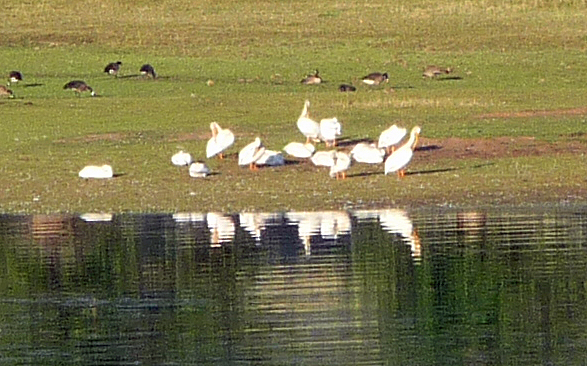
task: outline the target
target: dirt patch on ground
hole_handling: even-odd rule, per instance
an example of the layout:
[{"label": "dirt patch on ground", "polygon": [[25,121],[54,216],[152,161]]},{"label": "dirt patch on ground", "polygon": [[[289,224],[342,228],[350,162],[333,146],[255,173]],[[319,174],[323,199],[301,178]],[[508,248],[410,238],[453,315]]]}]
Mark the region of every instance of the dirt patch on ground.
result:
[{"label": "dirt patch on ground", "polygon": [[497,118],[517,118],[540,117],[554,116],[575,115],[587,115],[587,107],[583,107],[581,108],[568,109],[546,110],[518,111],[519,112],[498,112],[478,115],[477,117],[482,119]]},{"label": "dirt patch on ground", "polygon": [[421,138],[417,148],[418,154],[421,158],[432,160],[439,159],[470,158],[488,159],[506,157],[541,156],[574,153],[587,153],[587,141],[574,140],[551,143],[545,141],[537,140],[532,137],[497,137],[499,138],[481,139],[467,139],[457,138],[439,139]]}]

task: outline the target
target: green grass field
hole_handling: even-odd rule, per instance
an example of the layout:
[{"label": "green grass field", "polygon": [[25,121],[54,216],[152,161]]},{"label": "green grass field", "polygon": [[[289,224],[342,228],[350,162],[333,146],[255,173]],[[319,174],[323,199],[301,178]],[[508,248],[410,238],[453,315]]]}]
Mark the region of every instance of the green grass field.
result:
[{"label": "green grass field", "polygon": [[[21,85],[10,85],[16,97],[0,99],[0,212],[170,211],[213,211],[325,209],[377,205],[476,205],[584,202],[587,171],[586,99],[587,91],[587,1],[395,1],[376,0],[348,4],[337,1],[198,1],[75,1],[50,0],[39,2],[3,1],[6,16],[2,23],[1,74],[20,69],[25,78]],[[376,139],[381,131],[393,123],[422,126],[422,137],[439,141],[446,138],[477,139],[535,137],[537,141],[563,146],[572,140],[583,148],[537,155],[530,153],[515,157],[418,159],[418,151],[403,180],[383,175],[383,166],[352,165],[349,179],[339,181],[329,178],[327,169],[303,163],[251,172],[236,165],[236,153],[258,135],[269,149],[279,150],[289,141],[303,141],[295,123],[306,99],[310,99],[313,118],[336,117],[342,122],[345,140]],[[182,148],[203,161],[212,120],[230,129],[238,136],[227,160],[206,160],[215,174],[202,181],[190,178],[186,170],[171,165],[170,156]],[[76,175],[84,165],[110,163],[119,177],[104,181],[83,181]],[[420,72],[429,63],[455,68],[449,80],[424,80]],[[84,79],[101,97],[78,96],[62,86],[71,79]],[[390,83],[376,88],[359,85],[359,78],[372,71],[389,72]],[[151,81],[136,76],[142,63],[151,63],[161,77]],[[316,86],[302,85],[299,80],[318,68],[326,82]],[[123,61],[118,79],[102,72],[107,62]],[[352,83],[359,89],[354,93],[340,93],[337,89],[340,83]],[[528,111],[551,111],[545,115],[517,114]]]}]

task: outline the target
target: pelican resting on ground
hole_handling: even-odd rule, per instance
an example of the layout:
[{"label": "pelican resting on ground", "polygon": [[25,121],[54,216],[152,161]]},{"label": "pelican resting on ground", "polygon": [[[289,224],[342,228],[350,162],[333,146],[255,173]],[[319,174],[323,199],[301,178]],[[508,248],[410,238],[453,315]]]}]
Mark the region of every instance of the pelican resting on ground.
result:
[{"label": "pelican resting on ground", "polygon": [[113,171],[111,166],[109,165],[96,166],[90,165],[91,166],[86,166],[78,173],[79,177],[88,179],[89,178],[102,179],[109,178],[113,178]]},{"label": "pelican resting on ground", "polygon": [[389,74],[385,73],[374,72],[367,75],[362,78],[362,82],[368,85],[378,85],[383,82],[388,82],[389,78]]},{"label": "pelican resting on ground", "polygon": [[257,160],[262,157],[266,149],[263,145],[259,137],[255,137],[255,141],[245,146],[239,153],[238,158],[238,165],[244,166],[248,165],[250,170],[257,170],[258,168],[256,164]]},{"label": "pelican resting on ground", "polygon": [[195,162],[190,165],[189,170],[189,174],[191,177],[198,178],[202,178],[206,177],[210,172],[210,169],[204,163],[200,162]]},{"label": "pelican resting on ground", "polygon": [[320,125],[315,121],[309,118],[309,114],[308,109],[310,105],[310,101],[306,99],[302,112],[297,121],[297,126],[300,131],[306,138],[306,143],[310,143],[311,140],[315,140],[319,139],[320,131]]},{"label": "pelican resting on ground", "polygon": [[320,135],[320,139],[324,141],[327,147],[332,146],[332,147],[336,146],[336,137],[340,135],[342,128],[340,123],[336,117],[331,118],[323,119],[319,123]]},{"label": "pelican resting on ground", "polygon": [[385,176],[386,174],[398,171],[398,177],[401,178],[405,175],[405,168],[413,157],[413,150],[415,149],[419,135],[421,131],[420,126],[414,126],[411,131],[409,140],[403,145],[392,153],[385,161]]},{"label": "pelican resting on ground", "polygon": [[382,163],[384,161],[385,151],[386,150],[377,148],[374,144],[362,143],[358,143],[350,152],[352,158],[359,163],[376,164]]},{"label": "pelican resting on ground", "polygon": [[330,167],[334,165],[336,152],[335,150],[330,150],[332,151],[319,151],[313,154],[311,158],[312,163],[317,166],[325,166]]},{"label": "pelican resting on ground", "polygon": [[299,158],[310,158],[314,152],[315,148],[313,144],[307,143],[292,142],[287,144],[283,149],[287,154]]},{"label": "pelican resting on ground", "polygon": [[228,129],[224,129],[220,127],[218,123],[213,122],[209,125],[212,132],[212,138],[208,140],[206,151],[206,157],[210,158],[217,155],[223,160],[223,151],[227,149],[232,146],[235,140],[234,134]]},{"label": "pelican resting on ground", "polygon": [[377,147],[385,149],[388,154],[392,152],[395,148],[395,145],[399,143],[404,138],[407,133],[406,128],[400,128],[395,124],[385,130],[380,134]]},{"label": "pelican resting on ground", "polygon": [[285,160],[282,153],[278,151],[270,150],[266,149],[260,158],[254,163],[259,166],[263,165],[270,166],[281,166],[285,164]]},{"label": "pelican resting on ground", "polygon": [[336,177],[336,179],[346,179],[346,172],[351,165],[351,160],[350,156],[346,153],[341,151],[336,151],[334,155],[334,164],[330,168],[330,173],[329,173],[331,177]]},{"label": "pelican resting on ground", "polygon": [[189,153],[182,151],[177,152],[179,153],[174,154],[171,158],[172,163],[177,166],[186,166],[190,165],[193,161],[192,157]]}]

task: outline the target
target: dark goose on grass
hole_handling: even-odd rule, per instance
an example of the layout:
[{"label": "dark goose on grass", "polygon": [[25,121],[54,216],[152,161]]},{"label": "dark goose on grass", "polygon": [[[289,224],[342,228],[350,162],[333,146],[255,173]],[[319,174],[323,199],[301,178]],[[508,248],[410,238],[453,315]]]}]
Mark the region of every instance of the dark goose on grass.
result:
[{"label": "dark goose on grass", "polygon": [[21,72],[17,71],[11,71],[9,74],[9,84],[14,84],[19,82],[23,80],[23,76]]},{"label": "dark goose on grass", "polygon": [[319,71],[317,69],[314,74],[311,74],[309,75],[300,82],[306,85],[314,85],[322,83],[322,79],[319,75]]},{"label": "dark goose on grass", "polygon": [[362,82],[368,85],[378,85],[383,82],[388,82],[389,78],[389,77],[388,73],[383,73],[375,72],[367,75],[362,78]]},{"label": "dark goose on grass", "polygon": [[120,70],[122,63],[121,61],[117,61],[117,62],[110,63],[105,67],[104,72],[109,74],[117,76]]},{"label": "dark goose on grass", "polygon": [[352,92],[356,91],[356,87],[353,86],[348,84],[341,84],[339,87],[339,91],[342,92]]},{"label": "dark goose on grass", "polygon": [[144,64],[140,69],[139,72],[140,70],[141,75],[153,78],[156,78],[156,74],[154,69],[152,65],[148,64]]},{"label": "dark goose on grass", "polygon": [[433,78],[440,75],[452,73],[452,69],[450,68],[439,67],[434,65],[429,65],[424,69],[423,73],[423,77],[426,78]]},{"label": "dark goose on grass", "polygon": [[75,81],[71,81],[64,85],[63,89],[65,90],[69,89],[74,91],[78,97],[81,96],[81,93],[86,92],[90,92],[91,97],[96,95],[93,89],[83,81],[79,80],[73,80]]},{"label": "dark goose on grass", "polygon": [[0,97],[4,97],[6,96],[10,97],[14,97],[13,92],[12,90],[7,88],[6,86],[2,85],[0,85]]}]

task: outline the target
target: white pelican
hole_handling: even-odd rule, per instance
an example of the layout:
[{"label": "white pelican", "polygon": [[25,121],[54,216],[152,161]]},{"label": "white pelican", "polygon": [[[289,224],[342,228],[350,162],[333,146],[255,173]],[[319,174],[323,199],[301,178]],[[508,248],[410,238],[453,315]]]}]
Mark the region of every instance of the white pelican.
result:
[{"label": "white pelican", "polygon": [[285,160],[282,153],[278,151],[269,150],[265,150],[263,154],[256,161],[256,165],[279,166],[285,165]]},{"label": "white pelican", "polygon": [[327,147],[330,146],[336,146],[336,136],[341,135],[342,128],[340,123],[336,117],[331,118],[321,119],[319,126],[320,134],[320,139],[324,141]]},{"label": "white pelican", "polygon": [[351,160],[350,156],[346,153],[341,151],[337,151],[334,155],[334,164],[330,168],[330,173],[329,173],[331,177],[336,177],[336,179],[346,179],[346,172],[349,168],[351,164]]},{"label": "white pelican", "polygon": [[378,85],[383,82],[388,82],[390,76],[386,73],[382,73],[376,72],[363,77],[362,82],[368,85]]},{"label": "white pelican", "polygon": [[222,129],[217,122],[213,122],[209,125],[212,132],[212,138],[208,141],[206,149],[206,157],[210,158],[218,154],[221,159],[223,158],[223,151],[230,147],[235,142],[235,137],[233,133],[228,129]]},{"label": "white pelican", "polygon": [[309,143],[311,139],[318,140],[320,133],[320,125],[315,121],[309,118],[308,108],[310,104],[309,100],[305,100],[304,107],[300,116],[297,121],[297,127],[306,138],[306,142]]},{"label": "white pelican", "polygon": [[421,131],[420,126],[414,126],[411,131],[409,140],[403,145],[390,155],[388,157],[385,162],[385,174],[397,171],[400,178],[405,175],[405,168],[410,161],[413,155],[413,150],[416,146],[418,137]]},{"label": "white pelican", "polygon": [[189,153],[182,151],[177,152],[179,153],[174,154],[171,158],[171,160],[174,165],[181,166],[186,166],[190,165],[193,161],[192,157]]},{"label": "white pelican", "polygon": [[358,162],[362,163],[373,164],[378,164],[384,162],[385,150],[378,148],[373,144],[363,143],[357,143],[350,153],[353,159]]},{"label": "white pelican", "polygon": [[195,162],[190,165],[189,170],[189,174],[191,177],[198,178],[202,178],[206,177],[210,172],[210,169],[204,163],[200,162]]},{"label": "white pelican", "polygon": [[315,151],[314,145],[310,143],[290,142],[292,143],[287,144],[283,149],[287,154],[299,158],[310,158]]},{"label": "white pelican", "polygon": [[395,124],[385,130],[380,134],[378,142],[378,148],[384,148],[388,154],[392,152],[395,148],[393,147],[400,142],[404,138],[407,133],[406,128],[400,128]]},{"label": "white pelican", "polygon": [[260,138],[256,137],[254,141],[246,146],[239,152],[238,159],[238,165],[249,165],[250,170],[257,170],[256,161],[265,153],[265,148],[261,142]]},{"label": "white pelican", "polygon": [[311,158],[312,163],[317,166],[325,166],[330,167],[334,165],[336,152],[335,150],[330,150],[332,151],[321,151],[315,152]]},{"label": "white pelican", "polygon": [[94,178],[98,179],[113,178],[113,171],[111,166],[109,165],[96,166],[90,165],[91,166],[86,166],[78,173],[79,177],[84,178]]}]

